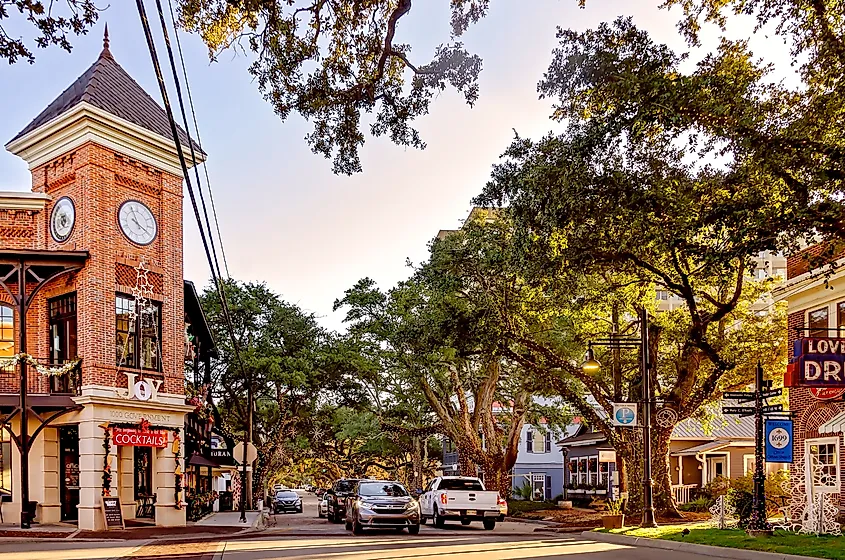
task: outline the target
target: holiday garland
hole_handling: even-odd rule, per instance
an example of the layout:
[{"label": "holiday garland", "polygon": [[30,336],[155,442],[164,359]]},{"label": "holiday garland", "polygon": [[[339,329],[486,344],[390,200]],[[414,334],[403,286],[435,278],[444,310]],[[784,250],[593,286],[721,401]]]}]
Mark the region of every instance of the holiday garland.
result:
[{"label": "holiday garland", "polygon": [[154,430],[154,431],[165,430],[174,433],[174,438],[171,447],[176,465],[174,472],[175,478],[175,506],[177,510],[182,508],[181,494],[183,489],[182,484],[182,473],[180,461],[181,457],[181,428],[177,427],[152,425],[146,420],[142,418],[139,423],[119,423],[111,424],[107,422],[100,425],[104,430],[104,438],[103,447],[105,452],[102,477],[102,496],[110,496],[112,478],[110,457],[111,443],[111,428],[133,428],[145,431]]},{"label": "holiday garland", "polygon": [[54,367],[42,365],[33,357],[29,354],[25,353],[19,353],[8,358],[0,359],[0,369],[6,369],[16,365],[21,362],[23,362],[33,367],[39,374],[49,376],[62,376],[69,373],[78,367],[81,362],[80,359],[73,360],[63,365]]}]

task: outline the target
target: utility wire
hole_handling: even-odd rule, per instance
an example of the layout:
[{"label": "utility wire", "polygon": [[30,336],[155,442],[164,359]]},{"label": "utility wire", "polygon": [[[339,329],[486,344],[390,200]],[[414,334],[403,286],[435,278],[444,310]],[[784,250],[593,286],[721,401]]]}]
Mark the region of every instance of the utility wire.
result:
[{"label": "utility wire", "polygon": [[[178,30],[176,23],[171,0],[168,0],[169,11],[184,79],[185,86],[196,134],[197,143],[201,149],[203,149],[189,82]],[[206,180],[206,184],[213,214],[220,251],[223,261],[227,279],[231,278],[225,253],[218,219],[206,161],[201,162],[203,168]],[[202,188],[199,184],[200,197],[210,238],[212,235],[204,199],[202,196]],[[217,256],[212,242],[212,249],[216,262]],[[184,126],[188,129],[187,122]],[[218,264],[218,273],[220,272]]]},{"label": "utility wire", "polygon": [[166,88],[144,4],[144,0],[135,0],[138,10],[152,62],[170,125],[178,156],[191,201],[195,216],[214,283],[217,290],[229,336],[232,340],[234,353],[242,375],[246,378],[244,365],[240,355],[239,346],[231,319],[225,294],[221,280],[216,272],[203,226],[188,170],[184,152],[178,134],[178,128],[175,121]]},{"label": "utility wire", "polygon": [[214,266],[218,277],[222,278],[221,272],[215,246],[214,239],[209,221],[202,189],[202,185],[197,165],[198,164],[194,147],[194,143],[191,138],[190,129],[187,118],[179,78],[174,60],[173,52],[160,0],[156,0],[157,7],[164,39],[168,55],[173,78],[175,85],[179,107],[186,133],[194,171],[197,183],[197,187],[208,233],[208,238],[210,243]]}]

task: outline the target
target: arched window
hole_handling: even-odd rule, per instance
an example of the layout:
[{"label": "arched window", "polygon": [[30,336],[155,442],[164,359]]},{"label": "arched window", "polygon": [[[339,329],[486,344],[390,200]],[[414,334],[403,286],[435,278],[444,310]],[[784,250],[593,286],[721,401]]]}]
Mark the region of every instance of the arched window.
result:
[{"label": "arched window", "polygon": [[15,355],[14,324],[14,310],[11,306],[0,304],[0,358],[7,358]]}]

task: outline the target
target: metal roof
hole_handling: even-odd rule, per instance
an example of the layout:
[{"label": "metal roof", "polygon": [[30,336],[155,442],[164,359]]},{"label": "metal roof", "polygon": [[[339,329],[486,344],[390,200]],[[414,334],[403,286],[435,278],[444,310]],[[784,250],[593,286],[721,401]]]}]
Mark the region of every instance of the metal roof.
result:
[{"label": "metal roof", "polygon": [[696,446],[671,453],[672,456],[689,456],[710,451],[711,452],[730,446],[730,441],[712,441]]},{"label": "metal roof", "polygon": [[741,418],[732,415],[724,416],[720,413],[717,413],[705,424],[695,419],[686,419],[678,423],[673,430],[672,439],[738,439],[754,439],[754,417],[748,417]]},{"label": "metal roof", "polygon": [[[52,102],[20,132],[15,137],[13,141],[33,131],[58,117],[80,103],[85,102],[138,126],[172,141],[172,130],[166,113],[115,60],[110,52],[107,43],[97,60],[72,84]],[[188,146],[188,137],[184,130],[177,126],[181,145]],[[200,154],[205,155],[197,143],[193,142],[194,149]]]}]

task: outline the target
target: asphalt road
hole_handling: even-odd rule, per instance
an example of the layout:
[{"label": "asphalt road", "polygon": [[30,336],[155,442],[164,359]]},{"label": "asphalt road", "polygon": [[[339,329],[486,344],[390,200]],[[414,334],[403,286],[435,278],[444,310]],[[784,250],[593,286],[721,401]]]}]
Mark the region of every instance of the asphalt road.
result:
[{"label": "asphalt road", "polygon": [[317,517],[317,502],[313,495],[304,494],[304,514],[281,514],[271,517],[271,524],[266,530],[214,540],[167,542],[162,541],[92,542],[54,542],[0,543],[0,560],[39,560],[78,559],[107,560],[115,558],[139,560],[253,560],[274,559],[321,560],[513,560],[532,559],[637,560],[705,560],[705,556],[595,542],[577,535],[534,533],[536,525],[521,523],[501,523],[492,531],[485,531],[478,523],[465,527],[458,524],[449,524],[442,531],[425,525],[418,536],[393,531],[371,532],[356,537],[345,530],[343,524],[333,524]]}]

